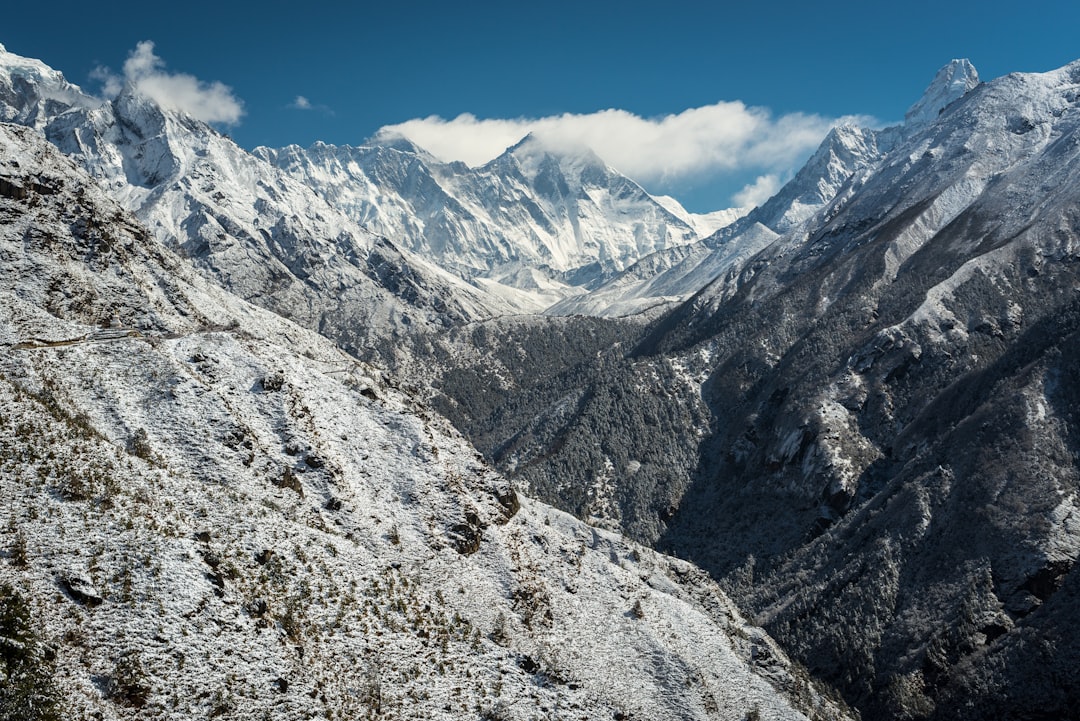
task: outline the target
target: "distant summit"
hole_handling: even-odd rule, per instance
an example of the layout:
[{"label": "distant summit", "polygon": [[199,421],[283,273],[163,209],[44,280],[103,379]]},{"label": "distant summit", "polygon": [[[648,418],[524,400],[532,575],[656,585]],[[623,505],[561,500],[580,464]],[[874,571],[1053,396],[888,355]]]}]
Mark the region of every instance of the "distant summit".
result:
[{"label": "distant summit", "polygon": [[938,71],[934,79],[921,98],[905,113],[905,122],[909,125],[921,125],[930,123],[937,118],[941,111],[979,84],[979,76],[974,66],[966,59],[954,59]]}]

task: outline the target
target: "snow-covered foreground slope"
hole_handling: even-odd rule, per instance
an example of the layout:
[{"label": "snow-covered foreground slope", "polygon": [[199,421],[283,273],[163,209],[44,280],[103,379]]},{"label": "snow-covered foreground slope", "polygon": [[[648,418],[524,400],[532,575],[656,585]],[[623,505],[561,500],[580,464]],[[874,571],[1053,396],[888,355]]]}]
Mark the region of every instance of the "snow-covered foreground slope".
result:
[{"label": "snow-covered foreground slope", "polygon": [[461,163],[443,163],[403,138],[386,138],[358,147],[315,144],[308,148],[256,149],[255,154],[291,174],[366,228],[390,238],[461,277],[494,292],[497,288],[528,310],[541,310],[561,298],[577,295],[655,251],[687,245],[737,219],[741,211],[724,211],[706,216],[690,214],[673,198],[655,198],[586,149],[555,149],[531,135],[482,167],[471,168]]},{"label": "snow-covered foreground slope", "polygon": [[[32,129],[0,124],[0,492],[5,500],[0,586],[6,673],[16,680],[0,698],[15,717],[37,718],[589,718],[802,718],[812,713],[842,717],[701,572],[516,495],[444,421],[392,386],[382,373],[341,353],[331,342],[231,295],[193,272]],[[33,626],[15,622],[29,612]]]}]

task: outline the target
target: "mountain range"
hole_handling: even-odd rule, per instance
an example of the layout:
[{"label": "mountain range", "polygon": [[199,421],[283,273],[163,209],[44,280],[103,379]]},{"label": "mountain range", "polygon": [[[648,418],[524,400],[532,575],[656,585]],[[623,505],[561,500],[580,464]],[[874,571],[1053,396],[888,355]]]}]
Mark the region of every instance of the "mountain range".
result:
[{"label": "mountain range", "polygon": [[[42,133],[43,128],[84,127],[86,106],[52,106],[58,117],[37,127],[0,123],[0,290],[2,486],[6,513],[0,583],[0,718],[502,718],[708,718],[736,709],[765,718],[850,718],[850,714],[736,609],[714,582],[689,563],[669,558],[518,494],[458,433],[394,377],[341,351],[332,341],[236,295],[241,279],[224,275],[213,254],[193,253],[139,216],[159,219],[185,184],[163,173],[146,197],[89,151],[63,155]],[[155,134],[131,131],[139,140],[165,144],[183,117],[167,117]],[[20,88],[25,61],[3,57],[8,88]],[[208,212],[193,201],[182,209],[196,230]],[[233,219],[249,207],[271,213],[272,204],[238,200]],[[147,156],[119,141],[116,146],[140,161]],[[117,108],[88,108],[99,119]],[[160,109],[144,108],[137,117],[156,117]],[[216,134],[209,142],[237,153]]]},{"label": "mountain range", "polygon": [[6,717],[192,718],[710,718],[1017,719],[1076,718],[1080,459],[1080,276],[1080,65],[982,82],[967,60],[948,63],[898,126],[834,129],[794,178],[761,207],[696,216],[618,173],[590,151],[527,137],[481,168],[442,162],[401,137],[380,137],[359,146],[243,150],[211,127],[126,89],[110,100],[87,95],[44,64],[0,50],[0,174],[4,443],[0,479],[9,502],[0,619]]},{"label": "mountain range", "polygon": [[661,250],[689,245],[737,218],[740,211],[722,211],[706,216],[689,214],[672,198],[655,198],[630,179],[611,168],[587,148],[553,148],[538,137],[528,136],[492,161],[475,169],[460,162],[443,163],[402,137],[391,137],[360,147],[335,147],[319,143],[305,150],[294,145],[277,151],[259,147],[253,152],[308,186],[366,228],[397,241],[408,249],[488,291],[517,304],[524,311],[539,312],[556,301],[588,290],[641,258]]}]

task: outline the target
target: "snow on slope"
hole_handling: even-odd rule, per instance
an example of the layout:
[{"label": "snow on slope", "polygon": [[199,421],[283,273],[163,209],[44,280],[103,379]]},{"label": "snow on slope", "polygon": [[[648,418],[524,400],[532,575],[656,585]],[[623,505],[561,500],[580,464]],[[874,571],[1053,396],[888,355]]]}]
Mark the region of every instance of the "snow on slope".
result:
[{"label": "snow on slope", "polygon": [[[799,263],[847,248],[873,229],[890,239],[884,259],[885,272],[879,284],[890,284],[908,260],[958,218],[977,210],[1000,219],[1001,229],[992,235],[1000,240],[1023,232],[1044,209],[1039,203],[1052,196],[1049,192],[1028,196],[1024,190],[1059,183],[1068,187],[1076,119],[1073,114],[1080,85],[1080,64],[1074,63],[1052,72],[1037,74],[1015,73],[978,86],[940,111],[934,123],[907,128],[902,140],[868,173],[859,178],[858,192],[835,202],[822,216],[813,234],[787,237],[769,253],[791,256]],[[775,285],[760,283],[762,294],[775,291]],[[963,277],[946,281],[950,288],[963,282]],[[981,256],[971,261],[978,266],[990,259]],[[971,243],[980,242],[972,229]]]},{"label": "snow on slope", "polygon": [[740,218],[747,214],[749,209],[741,207],[718,210],[707,213],[688,213],[678,200],[670,196],[662,195],[660,196],[652,196],[655,201],[661,205],[671,213],[686,220],[697,232],[700,237],[704,238],[733,223]]},{"label": "snow on slope", "polygon": [[486,288],[494,284],[521,291],[521,302],[536,311],[561,298],[579,293],[651,252],[690,243],[735,219],[740,211],[724,211],[706,216],[690,214],[672,198],[654,198],[585,148],[555,151],[531,135],[483,167],[470,168],[461,163],[443,163],[403,138],[384,138],[358,148],[317,143],[306,150],[294,145],[278,150],[259,148],[254,153],[293,175],[364,226],[398,242],[456,274]]},{"label": "snow on slope", "polygon": [[715,244],[702,242],[670,252],[650,255],[592,292],[566,299],[548,308],[546,314],[563,316],[576,314],[614,317],[625,317],[655,309],[660,310],[682,301],[717,278],[740,267],[755,254],[780,236],[762,223],[739,224],[739,232],[726,239],[715,238]]},{"label": "snow on slope", "polygon": [[112,719],[263,718],[742,718],[755,709],[762,718],[806,718],[788,698],[835,719],[843,715],[808,685],[764,634],[746,624],[716,586],[690,565],[661,556],[516,495],[447,424],[393,386],[382,373],[343,354],[331,342],[211,285],[160,244],[74,164],[29,128],[0,124],[0,344],[0,485],[6,504],[0,596],[33,612],[36,643],[19,645],[16,655],[44,646],[36,694],[59,690],[63,717]]},{"label": "snow on slope", "polygon": [[[928,420],[918,417],[932,391],[916,385],[906,417],[895,400],[863,408],[871,388],[881,387],[916,364],[928,375],[936,368],[942,377],[923,382],[931,386],[979,372],[1000,357],[1018,335],[1065,312],[1075,283],[1068,278],[1077,254],[1077,191],[1080,184],[1080,61],[1048,73],[1009,75],[978,86],[942,109],[932,124],[908,128],[892,150],[816,216],[808,229],[785,235],[761,252],[743,272],[716,280],[685,306],[689,326],[715,317],[718,325],[748,306],[774,314],[768,322],[876,329],[843,353],[840,373],[803,402],[817,411],[792,414],[770,429],[776,443],[767,450],[776,459],[794,453],[787,439],[805,439],[808,427],[816,439],[799,469],[807,494],[819,493],[823,479],[829,479],[829,493],[842,510],[864,488],[868,466],[902,445],[904,425],[915,436]],[[782,358],[791,339],[801,337],[790,330],[761,339],[769,357]],[[885,438],[870,435],[873,424],[864,417],[876,411],[889,417]],[[831,523],[835,509],[823,504],[824,519]],[[812,288],[803,287],[801,278],[813,278]],[[796,307],[787,307],[790,298],[801,298]],[[848,313],[843,323],[831,315]],[[737,292],[740,304],[728,303]]]}]

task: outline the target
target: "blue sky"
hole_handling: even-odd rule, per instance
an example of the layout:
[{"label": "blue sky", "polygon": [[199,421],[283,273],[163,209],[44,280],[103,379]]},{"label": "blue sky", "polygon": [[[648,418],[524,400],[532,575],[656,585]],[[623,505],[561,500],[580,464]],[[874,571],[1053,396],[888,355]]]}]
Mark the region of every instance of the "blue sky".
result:
[{"label": "blue sky", "polygon": [[[315,142],[359,144],[385,126],[397,126],[443,157],[457,154],[473,163],[534,120],[549,118],[550,132],[606,142],[610,149],[600,155],[654,192],[673,194],[696,212],[727,207],[734,196],[751,199],[790,176],[834,120],[853,115],[882,122],[899,121],[940,67],[954,57],[969,57],[985,80],[1013,71],[1046,71],[1080,58],[1080,3],[1069,2],[826,2],[714,3],[617,1],[520,3],[494,2],[301,3],[266,0],[258,4],[194,1],[170,4],[120,1],[103,4],[61,1],[8,4],[0,20],[0,41],[9,51],[43,60],[89,91],[103,91],[101,66],[118,76],[141,41],[152,41],[137,58],[160,75],[189,74],[205,92],[212,82],[243,106],[238,122],[218,124],[244,147]],[[758,193],[740,191],[757,183]]]}]

